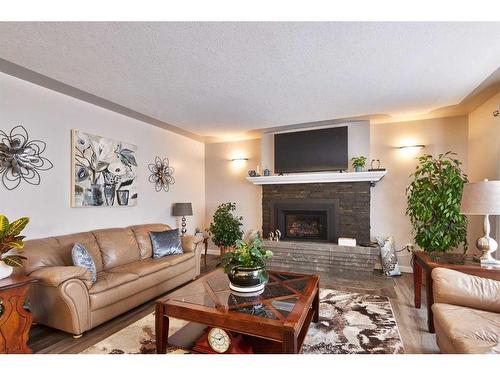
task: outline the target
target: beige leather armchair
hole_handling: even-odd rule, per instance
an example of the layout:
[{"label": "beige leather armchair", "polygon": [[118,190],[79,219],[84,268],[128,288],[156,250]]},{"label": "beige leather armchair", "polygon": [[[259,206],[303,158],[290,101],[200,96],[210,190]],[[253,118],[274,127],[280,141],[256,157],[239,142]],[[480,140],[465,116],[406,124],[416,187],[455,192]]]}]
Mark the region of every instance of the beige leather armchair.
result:
[{"label": "beige leather armchair", "polygon": [[[36,322],[71,333],[76,336],[176,287],[191,280],[200,274],[201,254],[203,246],[203,238],[194,236],[182,236],[183,254],[156,259],[152,258],[152,247],[149,232],[170,229],[167,225],[159,224],[147,224],[123,228],[104,229],[88,232],[28,241],[25,245],[25,252],[28,258],[24,268],[28,275],[38,278],[39,282],[31,288],[29,299],[31,308]],[[75,242],[81,243],[90,253],[96,265],[97,281],[92,284],[92,276],[86,268],[72,266],[71,250]]]},{"label": "beige leather armchair", "polygon": [[434,303],[432,307],[437,343],[442,353],[500,353],[500,282],[466,274],[457,271],[441,268],[436,268],[432,271]]}]

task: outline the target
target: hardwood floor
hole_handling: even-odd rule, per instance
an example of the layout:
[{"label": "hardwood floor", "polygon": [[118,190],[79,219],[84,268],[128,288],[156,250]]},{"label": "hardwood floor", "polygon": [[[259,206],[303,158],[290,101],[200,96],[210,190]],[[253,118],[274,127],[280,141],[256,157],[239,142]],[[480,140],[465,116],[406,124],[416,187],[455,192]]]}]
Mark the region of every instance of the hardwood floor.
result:
[{"label": "hardwood floor", "polygon": [[[435,343],[435,336],[427,331],[425,299],[425,292],[423,292],[422,309],[414,309],[413,304],[413,282],[411,273],[394,278],[389,278],[377,273],[370,274],[340,273],[335,275],[321,275],[321,286],[336,289],[357,292],[363,292],[383,295],[389,297],[394,311],[406,353],[439,353],[438,349]],[[154,299],[122,315],[87,332],[80,339],[74,339],[71,334],[40,325],[33,326],[31,330],[29,344],[34,353],[78,353],[138,320],[154,311]],[[206,268],[202,258],[202,275],[215,269],[220,261],[216,255],[208,255]]]}]

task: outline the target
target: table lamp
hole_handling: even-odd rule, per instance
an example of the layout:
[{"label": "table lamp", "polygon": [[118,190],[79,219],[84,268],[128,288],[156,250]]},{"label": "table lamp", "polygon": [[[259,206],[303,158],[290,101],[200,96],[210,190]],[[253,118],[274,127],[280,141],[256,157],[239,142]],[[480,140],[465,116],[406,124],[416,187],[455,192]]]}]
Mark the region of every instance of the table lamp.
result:
[{"label": "table lamp", "polygon": [[191,216],[193,215],[192,208],[192,204],[190,203],[175,203],[173,207],[172,215],[175,216],[182,216],[182,224],[181,235],[185,235],[186,231],[186,220],[185,216]]},{"label": "table lamp", "polygon": [[498,244],[494,239],[490,237],[490,228],[489,215],[500,215],[500,181],[491,181],[485,180],[481,182],[470,183],[465,184],[461,203],[461,213],[468,215],[484,215],[484,236],[476,240],[476,246],[482,253],[480,260],[482,265],[500,264],[500,261],[493,258],[492,255],[498,248]]}]

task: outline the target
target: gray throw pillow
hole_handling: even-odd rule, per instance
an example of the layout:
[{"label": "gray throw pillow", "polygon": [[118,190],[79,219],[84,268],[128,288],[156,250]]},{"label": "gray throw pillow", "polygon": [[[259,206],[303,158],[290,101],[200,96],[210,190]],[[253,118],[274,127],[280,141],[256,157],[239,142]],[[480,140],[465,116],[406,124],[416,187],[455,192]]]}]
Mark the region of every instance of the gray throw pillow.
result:
[{"label": "gray throw pillow", "polygon": [[173,229],[160,232],[150,232],[150,237],[152,242],[153,254],[153,258],[159,258],[170,255],[182,254],[183,250],[179,233],[179,229]]},{"label": "gray throw pillow", "polygon": [[84,246],[78,243],[75,243],[72,249],[71,256],[72,254],[73,265],[86,268],[91,272],[92,276],[92,283],[95,283],[97,278],[96,266],[90,254]]}]

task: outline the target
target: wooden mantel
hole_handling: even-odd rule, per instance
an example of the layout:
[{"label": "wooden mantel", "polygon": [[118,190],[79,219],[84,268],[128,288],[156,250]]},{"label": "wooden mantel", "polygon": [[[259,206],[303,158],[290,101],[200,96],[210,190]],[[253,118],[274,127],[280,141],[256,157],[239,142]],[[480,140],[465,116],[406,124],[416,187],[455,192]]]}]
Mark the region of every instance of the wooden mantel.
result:
[{"label": "wooden mantel", "polygon": [[386,175],[387,171],[367,171],[365,172],[325,172],[298,174],[289,174],[280,176],[276,175],[270,176],[247,177],[247,180],[256,185],[277,184],[288,184],[311,183],[349,182],[359,182],[368,181],[373,186]]}]

